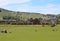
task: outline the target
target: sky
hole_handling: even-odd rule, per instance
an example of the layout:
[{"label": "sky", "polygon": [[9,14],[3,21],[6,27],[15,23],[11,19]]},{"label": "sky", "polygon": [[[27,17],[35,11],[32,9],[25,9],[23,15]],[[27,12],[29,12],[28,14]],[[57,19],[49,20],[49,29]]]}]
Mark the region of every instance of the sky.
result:
[{"label": "sky", "polygon": [[27,12],[33,12],[45,14],[60,14],[60,0],[0,0],[0,8],[2,8],[14,11]]}]

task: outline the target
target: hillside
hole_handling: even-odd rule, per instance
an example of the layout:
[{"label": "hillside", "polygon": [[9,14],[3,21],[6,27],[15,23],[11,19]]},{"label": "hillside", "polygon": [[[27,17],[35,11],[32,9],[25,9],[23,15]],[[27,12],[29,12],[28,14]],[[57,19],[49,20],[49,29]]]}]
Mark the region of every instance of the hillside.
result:
[{"label": "hillside", "polygon": [[29,18],[40,18],[40,17],[45,19],[49,19],[49,17],[43,14],[38,13],[26,12],[17,12],[4,9],[0,8],[0,20],[4,20],[1,18],[4,16],[11,16],[16,17],[16,16],[23,19],[24,20],[28,19]]}]

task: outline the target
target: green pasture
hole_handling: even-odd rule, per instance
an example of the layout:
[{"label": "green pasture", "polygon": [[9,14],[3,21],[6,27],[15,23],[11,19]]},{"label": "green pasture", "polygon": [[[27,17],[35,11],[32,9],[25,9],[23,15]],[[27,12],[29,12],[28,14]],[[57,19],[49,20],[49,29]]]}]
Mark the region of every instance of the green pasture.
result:
[{"label": "green pasture", "polygon": [[[2,30],[3,29],[7,29],[8,33],[2,33],[0,32],[0,37],[0,41],[60,41],[60,25],[58,25],[54,27],[50,27],[50,25],[43,27],[40,25],[0,25],[0,31]],[[52,31],[53,30],[55,31]]]}]

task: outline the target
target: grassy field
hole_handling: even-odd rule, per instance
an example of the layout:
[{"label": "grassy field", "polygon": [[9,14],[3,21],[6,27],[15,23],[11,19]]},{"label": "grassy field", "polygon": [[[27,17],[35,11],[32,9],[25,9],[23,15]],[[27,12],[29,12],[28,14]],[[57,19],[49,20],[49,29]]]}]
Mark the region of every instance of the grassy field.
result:
[{"label": "grassy field", "polygon": [[[0,32],[0,37],[0,41],[60,41],[60,26],[58,24],[57,26],[52,28],[53,27],[47,26],[43,27],[40,25],[0,25],[0,31],[2,30],[3,29],[7,29],[8,31],[8,33],[2,33]],[[54,29],[56,31],[51,31]],[[9,33],[10,32],[12,33]]]}]

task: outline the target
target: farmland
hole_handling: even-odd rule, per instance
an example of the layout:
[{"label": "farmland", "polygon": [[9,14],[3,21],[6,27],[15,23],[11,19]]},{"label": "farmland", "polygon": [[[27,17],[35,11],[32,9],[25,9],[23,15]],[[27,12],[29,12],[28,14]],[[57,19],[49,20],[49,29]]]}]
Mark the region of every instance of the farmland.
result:
[{"label": "farmland", "polygon": [[[0,31],[2,30],[3,29],[7,29],[8,33],[2,33],[0,32],[0,37],[0,41],[60,41],[60,25],[58,25],[54,27],[50,27],[50,25],[47,26],[46,24],[45,27],[43,27],[40,25],[0,25]],[[54,29],[56,31],[51,31]]]}]

